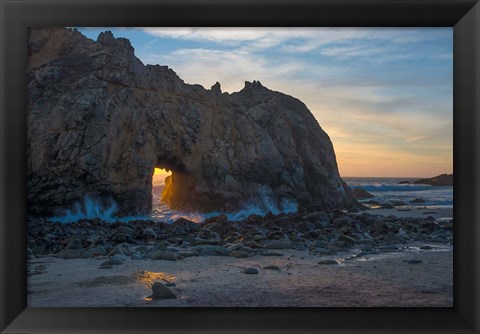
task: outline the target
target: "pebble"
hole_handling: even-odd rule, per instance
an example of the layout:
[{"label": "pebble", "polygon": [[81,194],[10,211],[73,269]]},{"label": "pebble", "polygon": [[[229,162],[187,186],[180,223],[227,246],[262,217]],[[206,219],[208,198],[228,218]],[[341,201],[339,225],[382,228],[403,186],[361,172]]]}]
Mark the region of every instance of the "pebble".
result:
[{"label": "pebble", "polygon": [[83,247],[79,239],[74,239],[65,247],[66,251],[67,249],[76,250],[83,250]]},{"label": "pebble", "polygon": [[280,271],[280,268],[278,266],[274,265],[269,265],[264,267],[263,268],[263,269],[272,270],[276,270]]},{"label": "pebble", "polygon": [[245,258],[249,256],[247,252],[242,251],[238,250],[237,250],[230,252],[230,256],[237,258]]},{"label": "pebble", "polygon": [[283,253],[271,252],[266,252],[268,253],[263,253],[260,255],[267,256],[273,256],[277,257],[284,256],[284,254]]},{"label": "pebble", "polygon": [[406,261],[410,264],[418,264],[423,263],[423,261],[418,259],[413,259]]},{"label": "pebble", "polygon": [[114,267],[110,265],[102,265],[98,268],[101,269],[111,269]]},{"label": "pebble", "polygon": [[152,252],[148,257],[151,259],[158,260],[177,261],[177,257],[175,253],[167,251],[164,251],[159,250]]},{"label": "pebble", "polygon": [[135,253],[131,255],[131,259],[134,260],[138,260],[143,259],[143,256],[139,253]]},{"label": "pebble", "polygon": [[112,259],[106,261],[100,264],[100,266],[105,266],[122,265],[123,263],[124,262],[119,259],[116,259],[112,258]]},{"label": "pebble", "polygon": [[251,268],[253,267],[249,268],[248,268],[244,270],[244,274],[257,274],[259,273],[257,269],[255,268]]},{"label": "pebble", "polygon": [[229,254],[228,250],[224,247],[223,246],[211,245],[202,245],[194,247],[198,252],[199,250],[200,255],[207,255],[224,256],[228,256]]},{"label": "pebble", "polygon": [[288,249],[292,247],[292,244],[290,240],[286,239],[279,239],[281,240],[276,240],[268,243],[264,245],[264,248],[271,249]]},{"label": "pebble", "polygon": [[160,282],[154,282],[152,286],[152,293],[153,291],[152,298],[153,300],[164,299],[176,299],[177,297],[167,286]]},{"label": "pebble", "polygon": [[242,243],[237,243],[232,245],[228,247],[227,246],[227,250],[230,252],[234,252],[232,251],[238,250],[244,246],[244,244]]},{"label": "pebble", "polygon": [[114,254],[116,255],[112,256],[112,260],[114,259],[122,261],[125,261],[129,259],[129,257],[127,255],[123,254]]},{"label": "pebble", "polygon": [[323,259],[325,260],[320,260],[318,263],[318,264],[323,265],[335,265],[339,264],[339,262],[335,260],[331,259]]}]

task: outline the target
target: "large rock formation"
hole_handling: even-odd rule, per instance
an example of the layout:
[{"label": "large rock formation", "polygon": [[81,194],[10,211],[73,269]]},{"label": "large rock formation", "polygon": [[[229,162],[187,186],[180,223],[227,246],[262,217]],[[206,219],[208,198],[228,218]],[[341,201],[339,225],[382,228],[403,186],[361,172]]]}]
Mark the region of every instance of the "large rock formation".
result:
[{"label": "large rock formation", "polygon": [[414,184],[425,184],[435,186],[453,186],[453,174],[442,174],[431,178],[421,179],[414,182]]},{"label": "large rock formation", "polygon": [[94,197],[115,199],[124,214],[146,214],[151,208],[152,175],[155,167],[170,169],[173,174],[163,198],[171,207],[186,210],[235,210],[249,204],[281,207],[293,202],[308,208],[341,208],[355,203],[351,193],[339,176],[333,147],[329,138],[303,103],[293,97],[267,89],[257,81],[247,82],[241,91],[233,94],[222,93],[218,82],[209,91],[198,85],[185,84],[169,67],[145,65],[134,55],[134,50],[127,38],[115,38],[110,32],[101,33],[96,41],[88,39],[76,30],[57,28],[35,28],[28,31],[28,204],[30,214],[52,214],[56,210],[69,207],[88,194]]}]

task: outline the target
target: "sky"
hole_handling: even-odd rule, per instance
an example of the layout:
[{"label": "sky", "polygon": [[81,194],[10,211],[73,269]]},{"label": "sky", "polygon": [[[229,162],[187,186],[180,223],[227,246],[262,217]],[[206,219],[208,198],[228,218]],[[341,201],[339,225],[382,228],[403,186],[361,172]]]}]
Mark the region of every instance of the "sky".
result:
[{"label": "sky", "polygon": [[208,89],[218,81],[224,91],[231,93],[243,89],[245,81],[259,80],[267,88],[293,96],[304,102],[333,142],[341,177],[430,177],[453,171],[453,28],[171,28],[158,28],[78,28],[84,35],[95,40],[100,32],[110,29],[116,37],[127,37],[135,49],[136,56],[145,64],[169,65],[187,84],[200,84]]}]

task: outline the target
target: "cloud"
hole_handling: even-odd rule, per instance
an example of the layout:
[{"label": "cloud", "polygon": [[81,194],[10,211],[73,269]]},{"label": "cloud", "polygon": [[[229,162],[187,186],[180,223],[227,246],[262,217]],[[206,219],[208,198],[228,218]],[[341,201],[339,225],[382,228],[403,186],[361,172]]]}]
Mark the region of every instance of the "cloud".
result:
[{"label": "cloud", "polygon": [[232,92],[242,89],[245,81],[259,80],[265,82],[275,81],[280,78],[286,78],[299,72],[305,70],[305,64],[297,61],[282,61],[280,62],[262,57],[258,57],[244,51],[229,51],[209,49],[180,49],[166,55],[159,55],[151,54],[143,60],[149,63],[162,63],[167,64],[175,70],[183,80],[191,84],[196,83],[200,84],[208,88],[217,81],[221,83],[223,91]]},{"label": "cloud", "polygon": [[168,52],[155,52],[155,48],[150,49],[141,57],[145,63],[169,65],[186,83],[201,84],[207,88],[219,80],[223,91],[233,92],[242,89],[245,81],[259,80],[268,88],[286,93],[302,100],[312,112],[333,142],[342,175],[411,176],[431,176],[438,172],[451,172],[453,136],[451,29],[398,29],[310,28],[306,29],[284,28],[144,28],[150,36],[184,41],[180,47]]},{"label": "cloud", "polygon": [[361,41],[365,42],[380,41],[399,44],[406,43],[415,43],[442,38],[449,30],[433,29],[423,29],[423,30],[408,28],[384,28],[380,29],[366,28],[276,28],[251,27],[197,28],[186,28],[163,27],[161,28],[139,28],[145,32],[156,37],[196,41],[205,41],[221,43],[228,45],[242,45],[249,50],[263,50],[282,45],[283,50],[291,52],[301,53],[310,52],[324,46],[334,43]]}]

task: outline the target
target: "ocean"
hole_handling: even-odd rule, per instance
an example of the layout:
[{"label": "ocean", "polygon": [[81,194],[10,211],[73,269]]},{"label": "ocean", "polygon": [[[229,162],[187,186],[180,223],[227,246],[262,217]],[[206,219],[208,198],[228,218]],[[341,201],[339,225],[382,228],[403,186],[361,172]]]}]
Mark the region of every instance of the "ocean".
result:
[{"label": "ocean", "polygon": [[[373,201],[384,204],[395,202],[402,202],[404,207],[418,207],[420,206],[432,209],[439,208],[453,208],[453,186],[435,186],[416,184],[400,184],[398,182],[407,181],[412,183],[420,178],[380,178],[358,177],[344,177],[343,179],[352,189],[358,187],[363,189],[375,196],[374,198],[361,200],[359,202],[368,202]],[[421,203],[411,203],[415,199],[425,201]]]},{"label": "ocean", "polygon": [[[431,209],[440,208],[453,208],[453,187],[435,187],[427,185],[399,184],[400,181],[413,181],[417,179],[399,178],[360,178],[344,177],[343,180],[352,188],[359,187],[374,195],[374,198],[358,201],[372,208],[385,204],[390,204],[398,202],[394,205],[407,208],[422,207]],[[117,210],[116,204],[112,202],[108,207],[102,207],[99,201],[89,197],[85,197],[82,203],[77,203],[72,210],[67,210],[64,215],[52,218],[48,220],[69,223],[84,219],[100,218],[105,221],[128,221],[141,219],[159,221],[170,223],[182,217],[197,222],[201,222],[210,217],[217,216],[223,212],[200,213],[196,212],[184,212],[170,209],[165,203],[160,202],[160,195],[164,184],[155,184],[153,190],[152,213],[147,216],[137,216],[117,218],[115,214]],[[283,203],[279,205],[269,198],[265,197],[260,203],[253,203],[234,213],[225,213],[230,220],[241,220],[252,214],[264,216],[269,212],[276,214],[297,212],[297,203]],[[422,203],[412,203],[413,200],[422,200]]]}]

